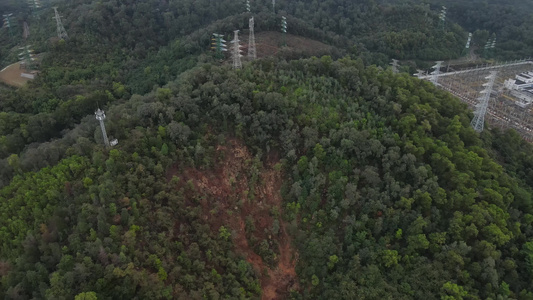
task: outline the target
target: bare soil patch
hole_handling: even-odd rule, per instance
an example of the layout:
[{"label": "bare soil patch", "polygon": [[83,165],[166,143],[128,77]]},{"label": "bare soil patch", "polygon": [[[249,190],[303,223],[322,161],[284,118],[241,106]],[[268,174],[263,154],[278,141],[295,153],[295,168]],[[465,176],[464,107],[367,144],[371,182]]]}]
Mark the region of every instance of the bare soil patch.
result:
[{"label": "bare soil patch", "polygon": [[332,52],[333,47],[325,44],[318,41],[291,34],[286,34],[286,40],[287,46],[282,48],[283,40],[283,36],[281,32],[267,31],[255,33],[256,43],[257,58],[271,56],[277,54],[282,49],[285,51],[291,51],[300,52],[307,55],[316,56],[325,55]]},{"label": "bare soil patch", "polygon": [[31,79],[29,79],[21,77],[21,72],[22,74],[23,69],[20,68],[20,63],[16,63],[7,67],[1,71],[0,72],[0,81],[1,81],[8,85],[16,87],[20,87],[24,85],[24,84]]},{"label": "bare soil patch", "polygon": [[[188,169],[176,175],[177,168],[172,168],[166,173],[169,180],[175,175],[181,178],[180,182],[184,184],[194,184],[195,189],[206,196],[199,201],[203,211],[203,217],[209,224],[212,230],[217,232],[222,225],[231,230],[236,251],[240,254],[253,266],[261,284],[263,300],[286,299],[291,290],[299,290],[295,269],[297,253],[291,246],[291,239],[287,232],[285,223],[279,215],[282,210],[282,200],[280,192],[282,181],[282,173],[274,167],[279,161],[278,155],[271,155],[265,164],[255,161],[246,147],[237,140],[230,140],[224,145],[217,146],[217,152],[222,158],[213,169],[207,170]],[[257,244],[266,240],[276,255],[274,261],[266,262],[260,254],[256,252]],[[271,229],[276,218],[280,224],[278,234],[272,233]],[[253,197],[249,194],[253,185]],[[249,229],[252,222],[254,229]],[[257,243],[255,247],[250,243]]]}]

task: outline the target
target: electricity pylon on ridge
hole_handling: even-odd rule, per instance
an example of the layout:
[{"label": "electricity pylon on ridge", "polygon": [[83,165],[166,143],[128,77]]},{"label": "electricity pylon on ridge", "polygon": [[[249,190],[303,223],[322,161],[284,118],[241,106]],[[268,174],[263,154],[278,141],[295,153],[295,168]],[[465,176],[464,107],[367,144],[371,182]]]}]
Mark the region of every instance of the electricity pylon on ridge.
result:
[{"label": "electricity pylon on ridge", "polygon": [[256,47],[254,29],[254,19],[253,17],[249,19],[249,33],[248,52],[248,59],[252,60],[256,59]]},{"label": "electricity pylon on ridge", "polygon": [[11,20],[11,17],[14,15],[11,13],[7,14],[4,14],[3,17],[4,26],[8,28],[9,33],[11,37],[13,37],[12,28],[14,24],[13,23]]},{"label": "electricity pylon on ridge", "polygon": [[431,73],[432,76],[430,81],[434,84],[437,85],[438,83],[438,78],[440,74],[440,70],[444,61],[436,61],[436,66],[435,64],[432,68],[436,69],[432,72]]},{"label": "electricity pylon on ridge", "polygon": [[66,31],[62,23],[61,18],[57,10],[57,7],[53,7],[55,14],[56,15],[52,18],[56,20],[57,30],[57,34],[59,39],[62,40],[68,39],[68,36]]},{"label": "electricity pylon on ridge", "polygon": [[232,47],[233,69],[238,69],[242,68],[242,63],[241,59],[242,55],[242,49],[241,51],[240,41],[238,36],[239,30],[235,30],[234,33],[234,39],[230,42],[233,44]]},{"label": "electricity pylon on ridge", "polygon": [[287,21],[285,16],[282,16],[281,26],[282,38],[283,39],[282,44],[283,46],[287,46],[286,40],[287,26]]},{"label": "electricity pylon on ridge", "polygon": [[491,71],[489,76],[485,77],[488,81],[482,85],[486,88],[480,92],[482,96],[478,98],[479,102],[476,106],[476,109],[474,113],[474,116],[471,122],[471,125],[476,132],[482,132],[484,128],[484,119],[486,114],[494,84],[497,76],[498,71]]},{"label": "electricity pylon on ridge", "polygon": [[470,47],[470,45],[472,37],[472,33],[470,33],[469,32],[468,37],[465,47],[463,55],[468,55]]},{"label": "electricity pylon on ridge", "polygon": [[249,14],[251,11],[251,9],[250,0],[246,0],[246,10]]},{"label": "electricity pylon on ridge", "polygon": [[213,33],[212,44],[212,45],[211,49],[215,51],[215,58],[219,59],[223,59],[224,57],[223,51],[224,52],[228,51],[227,50],[226,40],[223,39],[223,35],[215,33]]},{"label": "electricity pylon on ridge", "polygon": [[102,111],[99,107],[97,111],[95,111],[95,113],[96,119],[99,121],[103,137],[104,143],[106,147],[110,147],[110,143],[108,139],[107,133],[105,127],[104,121],[106,118],[104,111]]},{"label": "electricity pylon on ridge", "polygon": [[392,68],[393,73],[399,73],[399,60],[393,59],[392,58],[392,62],[389,64],[393,67]]},{"label": "electricity pylon on ridge", "polygon": [[41,4],[40,0],[28,0],[28,3],[34,15],[36,15],[38,9],[41,8]]},{"label": "electricity pylon on ridge", "polygon": [[22,47],[18,49],[23,51],[19,54],[19,61],[21,61],[21,65],[23,65],[25,70],[29,71],[33,70],[34,64],[33,66],[33,61],[35,61],[35,59],[33,53],[34,50],[30,49],[31,45],[27,45],[24,47]]},{"label": "electricity pylon on ridge", "polygon": [[447,8],[444,6],[443,5],[440,13],[439,16],[440,21],[440,25],[443,30],[445,29],[446,16],[447,12]]}]

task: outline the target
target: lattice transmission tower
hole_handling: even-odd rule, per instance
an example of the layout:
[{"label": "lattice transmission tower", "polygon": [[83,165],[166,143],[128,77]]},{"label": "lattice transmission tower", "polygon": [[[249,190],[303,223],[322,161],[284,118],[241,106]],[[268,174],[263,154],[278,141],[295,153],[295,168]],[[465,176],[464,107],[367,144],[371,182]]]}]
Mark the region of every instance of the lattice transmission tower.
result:
[{"label": "lattice transmission tower", "polygon": [[282,38],[282,44],[283,46],[287,46],[286,40],[287,28],[287,20],[285,16],[282,16],[281,26]]},{"label": "lattice transmission tower", "polygon": [[467,41],[465,47],[465,48],[463,52],[463,55],[468,55],[470,47],[472,37],[472,33],[470,33],[469,32]]},{"label": "lattice transmission tower", "polygon": [[488,81],[482,85],[486,88],[480,92],[482,96],[478,98],[479,102],[475,107],[476,107],[473,118],[471,122],[471,125],[476,132],[482,132],[484,128],[484,123],[485,117],[491,96],[493,88],[497,75],[498,71],[491,71],[489,76],[485,77]]},{"label": "lattice transmission tower", "polygon": [[246,10],[249,14],[251,11],[251,9],[250,0],[246,0]]},{"label": "lattice transmission tower", "polygon": [[254,19],[253,17],[249,19],[249,33],[248,52],[248,59],[252,60],[256,59],[257,55],[256,54],[256,47],[254,29]]},{"label": "lattice transmission tower", "polygon": [[28,0],[28,3],[34,15],[37,13],[38,9],[42,7],[41,4],[40,0]]},{"label": "lattice transmission tower", "polygon": [[27,46],[20,48],[19,49],[23,51],[19,54],[19,61],[21,61],[21,66],[23,66],[25,70],[30,71],[34,69],[34,66],[33,61],[35,61],[34,55],[33,52],[35,50],[30,49],[31,45],[27,45]]},{"label": "lattice transmission tower", "polygon": [[436,61],[436,65],[435,65],[431,68],[435,69],[431,74],[432,76],[430,81],[434,84],[437,85],[438,83],[438,78],[440,74],[440,70],[444,61]]},{"label": "lattice transmission tower", "polygon": [[444,6],[443,5],[441,11],[439,15],[440,23],[441,28],[442,28],[444,31],[445,27],[446,20],[447,8]]},{"label": "lattice transmission tower", "polygon": [[103,137],[104,143],[106,147],[110,147],[110,142],[109,142],[105,126],[104,121],[106,118],[104,111],[102,111],[99,107],[98,109],[95,113],[96,119],[99,121]]},{"label": "lattice transmission tower", "polygon": [[234,39],[231,41],[232,45],[232,49],[233,67],[234,69],[238,69],[242,68],[242,63],[241,58],[242,56],[242,52],[240,44],[239,35],[238,37],[239,30],[235,30],[234,33]]},{"label": "lattice transmission tower", "polygon": [[224,57],[223,51],[224,52],[228,51],[227,50],[226,40],[223,39],[223,35],[215,33],[213,33],[212,44],[212,45],[211,49],[215,51],[215,57],[218,59],[223,59]]},{"label": "lattice transmission tower", "polygon": [[12,28],[14,24],[13,25],[12,18],[13,14],[11,13],[9,14],[4,14],[3,17],[4,26],[8,28],[9,33],[11,37],[13,37]]},{"label": "lattice transmission tower", "polygon": [[276,1],[274,0],[272,0],[272,2],[273,14],[275,14],[275,5]]},{"label": "lattice transmission tower", "polygon": [[392,62],[389,64],[393,67],[392,68],[393,73],[399,73],[399,60],[393,59],[392,58]]},{"label": "lattice transmission tower", "polygon": [[66,31],[62,23],[61,18],[57,10],[57,7],[53,7],[55,14],[55,16],[53,17],[56,21],[57,29],[57,34],[59,39],[62,40],[68,39],[68,36]]}]

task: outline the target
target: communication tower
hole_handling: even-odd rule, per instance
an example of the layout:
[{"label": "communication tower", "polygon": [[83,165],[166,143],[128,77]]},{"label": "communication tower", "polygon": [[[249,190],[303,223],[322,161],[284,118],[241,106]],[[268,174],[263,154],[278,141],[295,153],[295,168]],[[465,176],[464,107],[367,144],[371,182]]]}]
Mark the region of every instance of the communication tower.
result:
[{"label": "communication tower", "polygon": [[4,14],[3,16],[4,26],[8,28],[9,33],[11,37],[13,36],[12,29],[13,23],[11,19],[12,19],[13,14],[11,13],[9,14]]},{"label": "communication tower", "polygon": [[35,59],[33,53],[34,50],[30,49],[31,45],[27,45],[27,46],[20,48],[19,49],[23,51],[19,54],[19,61],[21,61],[21,66],[23,66],[25,70],[29,71],[33,70],[33,62]]},{"label": "communication tower", "polygon": [[441,13],[440,11],[439,17],[442,29],[446,28],[445,27],[446,17],[447,12],[447,8],[444,6],[442,6]]},{"label": "communication tower", "polygon": [[225,57],[224,56],[223,52],[227,51],[227,49],[226,40],[223,39],[223,35],[215,33],[213,33],[212,44],[212,45],[211,49],[215,51],[215,57],[218,59],[222,59]]},{"label": "communication tower", "polygon": [[249,34],[248,53],[248,57],[251,61],[252,60],[256,59],[256,47],[254,31],[254,19],[253,17],[249,19]]},{"label": "communication tower", "polygon": [[437,85],[438,81],[438,78],[440,74],[440,70],[442,66],[443,61],[436,61],[436,66],[435,64],[432,68],[436,69],[432,72],[431,73],[432,77],[431,78],[431,82],[436,85]]},{"label": "communication tower", "polygon": [[399,60],[393,59],[392,58],[392,62],[389,64],[393,67],[392,68],[393,73],[399,73],[399,68],[398,70],[399,64]]},{"label": "communication tower", "polygon": [[63,40],[68,39],[68,36],[66,31],[62,23],[61,18],[57,10],[57,7],[53,7],[55,14],[55,16],[53,17],[56,21],[57,27],[57,34],[59,39]]},{"label": "communication tower", "polygon": [[283,41],[282,44],[283,46],[287,46],[286,41],[287,25],[287,21],[285,16],[282,16],[281,27]]},{"label": "communication tower", "polygon": [[104,122],[104,121],[106,118],[104,111],[100,110],[100,108],[98,108],[98,109],[95,113],[96,119],[99,121],[103,137],[105,146],[108,147],[110,147],[110,142],[109,142],[105,127]]},{"label": "communication tower", "polygon": [[480,92],[482,96],[478,98],[479,102],[476,106],[475,113],[474,111],[474,116],[471,122],[471,125],[476,132],[482,132],[484,128],[484,119],[486,114],[494,84],[497,76],[497,71],[491,71],[489,76],[485,77],[488,81],[482,85],[486,88]]},{"label": "communication tower", "polygon": [[234,39],[230,42],[233,44],[232,47],[233,69],[238,69],[242,68],[242,61],[241,63],[242,52],[240,44],[240,41],[238,36],[239,30],[235,30],[234,33]]}]

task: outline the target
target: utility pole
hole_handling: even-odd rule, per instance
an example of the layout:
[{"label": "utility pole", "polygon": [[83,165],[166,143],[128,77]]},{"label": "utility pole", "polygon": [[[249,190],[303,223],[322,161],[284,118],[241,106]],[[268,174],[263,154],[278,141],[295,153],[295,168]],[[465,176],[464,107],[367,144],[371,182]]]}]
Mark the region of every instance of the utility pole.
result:
[{"label": "utility pole", "polygon": [[399,65],[399,61],[395,59],[392,59],[392,62],[389,64],[393,67],[392,68],[393,73],[399,73],[399,68],[398,70]]},{"label": "utility pole", "polygon": [[287,21],[285,16],[282,16],[281,26],[282,36],[283,41],[282,42],[282,46],[287,46],[286,40],[287,26]]},{"label": "utility pole", "polygon": [[431,73],[432,76],[430,81],[434,84],[437,85],[438,83],[438,76],[440,75],[440,71],[443,61],[436,61],[436,66],[435,64],[432,68],[436,69],[432,72]]},{"label": "utility pole", "polygon": [[233,45],[232,52],[233,63],[233,67],[234,69],[238,69],[242,68],[242,64],[241,60],[242,54],[241,55],[242,50],[240,48],[240,41],[238,36],[239,30],[235,30],[234,33],[234,39],[231,41]]},{"label": "utility pole", "polygon": [[57,7],[53,7],[55,14],[55,16],[53,17],[56,21],[57,27],[57,34],[59,39],[62,40],[68,39],[68,36],[66,31],[62,23],[61,18],[57,10]]},{"label": "utility pole", "polygon": [[225,57],[224,56],[223,52],[227,51],[227,47],[226,42],[223,38],[223,35],[215,33],[213,33],[212,44],[212,45],[211,49],[215,51],[215,58],[219,59],[223,59]]},{"label": "utility pole", "polygon": [[4,14],[3,16],[4,26],[7,27],[11,38],[12,36],[13,38],[12,28],[13,24],[11,20],[11,17],[14,15],[11,13],[9,14]]},{"label": "utility pole", "polygon": [[110,147],[110,142],[109,142],[105,127],[104,122],[104,121],[106,118],[104,111],[103,111],[98,108],[99,109],[95,112],[96,118],[99,121],[101,129],[103,135],[104,143],[106,147]]},{"label": "utility pole", "polygon": [[482,132],[484,128],[484,120],[489,103],[494,84],[497,76],[497,71],[491,71],[489,76],[484,78],[488,80],[488,82],[482,85],[486,88],[480,92],[482,96],[478,98],[479,102],[475,107],[477,108],[474,113],[474,117],[471,122],[471,125],[476,132]]},{"label": "utility pole", "polygon": [[256,47],[254,31],[254,19],[253,17],[249,19],[249,33],[248,52],[248,59],[251,60],[255,60],[256,58]]}]

